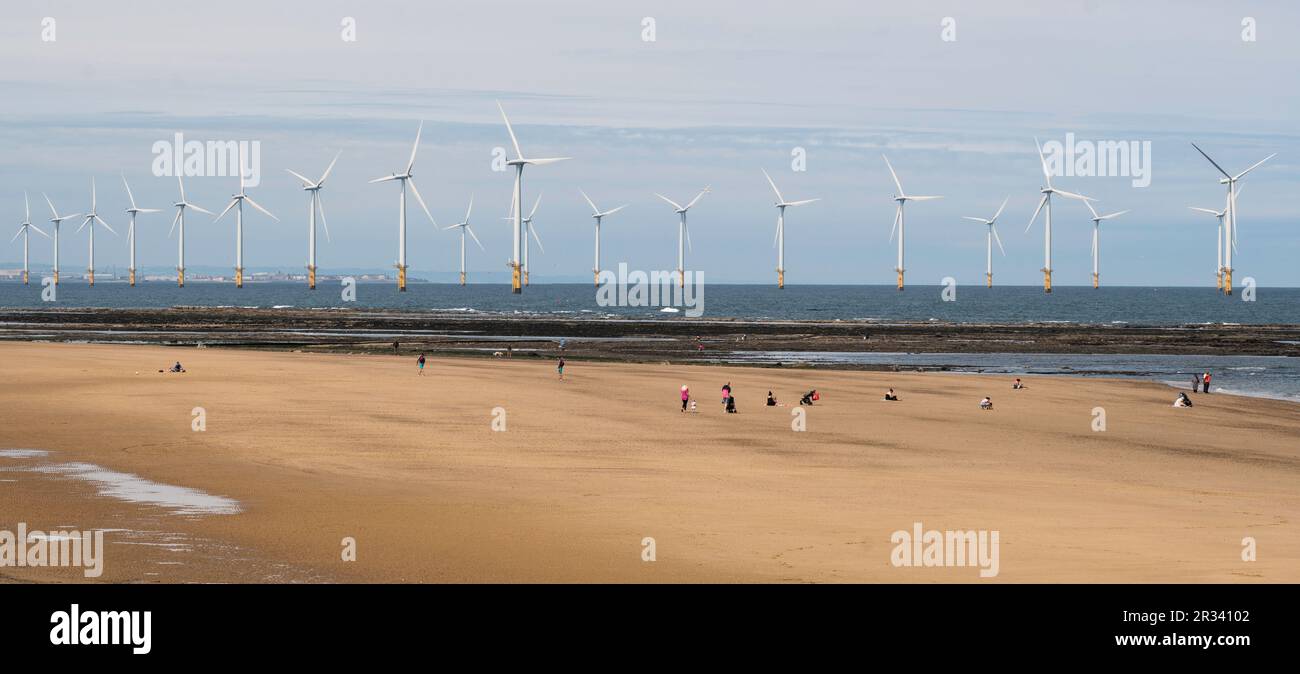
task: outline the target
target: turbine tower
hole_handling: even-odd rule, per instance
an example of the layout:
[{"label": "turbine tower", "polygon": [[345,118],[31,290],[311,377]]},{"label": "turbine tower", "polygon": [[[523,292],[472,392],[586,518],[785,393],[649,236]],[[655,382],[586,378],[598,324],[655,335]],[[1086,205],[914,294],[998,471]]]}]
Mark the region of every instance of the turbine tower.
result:
[{"label": "turbine tower", "polygon": [[784,289],[784,214],[787,207],[797,206],[815,202],[820,198],[809,199],[789,202],[785,201],[771,177],[762,169],[764,175],[774,191],[777,199],[776,204],[778,211],[777,227],[774,239],[774,245],[778,250],[777,268],[778,278],[778,289]]},{"label": "turbine tower", "polygon": [[[1216,239],[1217,265],[1216,270],[1216,282],[1218,291],[1222,292],[1224,288],[1224,267],[1225,217],[1228,213],[1228,200],[1225,196],[1225,207],[1219,211],[1197,207],[1188,207],[1192,210],[1203,212],[1215,216],[1218,221],[1218,227]],[[1237,242],[1233,241],[1229,244],[1235,248]]]},{"label": "turbine tower", "polygon": [[402,174],[394,173],[389,176],[372,179],[370,184],[395,180],[400,181],[399,208],[398,260],[395,265],[398,271],[398,285],[399,291],[406,292],[407,261],[406,248],[407,219],[406,214],[406,190],[408,183],[411,191],[431,222],[436,227],[436,222],[432,217],[414,182],[412,173],[419,145],[423,122],[421,121],[417,131],[417,135],[405,170]]},{"label": "turbine tower", "polygon": [[477,237],[472,230],[469,222],[474,198],[472,194],[464,221],[450,226],[444,229],[450,230],[451,229],[460,228],[460,270],[459,281],[461,286],[466,285],[466,275],[465,252],[466,247],[465,236],[467,232],[473,239],[478,246],[485,252],[485,249]]},{"label": "turbine tower", "polygon": [[129,251],[129,285],[134,287],[136,283],[136,216],[140,213],[158,213],[161,209],[139,208],[134,201],[133,195],[123,173],[122,179],[130,201],[131,206],[126,211],[130,217],[127,234]]},{"label": "turbine tower", "polygon": [[1104,215],[1100,215],[1093,207],[1090,201],[1084,201],[1092,214],[1093,230],[1092,237],[1093,285],[1094,289],[1099,288],[1099,240],[1100,222],[1103,220],[1113,219],[1130,211],[1125,210]]},{"label": "turbine tower", "polygon": [[613,214],[626,207],[626,204],[603,212],[596,206],[589,196],[581,190],[579,191],[593,210],[593,217],[595,221],[595,254],[593,270],[595,278],[595,285],[599,287],[600,259],[600,229],[603,217]]},{"label": "turbine tower", "polygon": [[895,218],[890,237],[892,241],[896,229],[898,235],[897,270],[897,287],[900,292],[904,289],[904,252],[905,216],[904,209],[906,201],[921,201],[941,199],[941,196],[910,196],[905,193],[895,172],[887,157],[881,155],[885,160],[898,191],[893,198],[897,203]]},{"label": "turbine tower", "polygon": [[[180,200],[173,205],[177,208],[177,214],[167,235],[171,236],[172,231],[176,231],[178,236],[178,258],[177,269],[178,287],[184,287],[185,275],[185,208],[191,208],[202,213],[213,215],[211,212],[187,201],[181,176],[177,174]],[[176,228],[179,223],[179,229]]]},{"label": "turbine tower", "polygon": [[701,192],[684,207],[662,195],[657,193],[655,195],[673,207],[679,216],[678,268],[679,286],[684,288],[684,272],[685,250],[683,243],[687,246],[691,246],[687,218],[687,213],[703,196],[712,190],[707,185]]},{"label": "turbine tower", "polygon": [[533,219],[539,206],[542,195],[540,191],[532,209],[527,217],[523,218],[521,222],[524,229],[522,256],[522,263],[523,285],[528,286],[530,282],[529,267],[529,244],[528,235],[531,234],[533,238],[537,243],[540,249],[544,254],[544,248],[536,231],[533,225]]},{"label": "turbine tower", "polygon": [[214,219],[214,223],[221,220],[227,212],[234,208],[236,212],[236,248],[235,281],[236,288],[243,288],[243,230],[242,205],[246,201],[252,206],[278,222],[278,218],[261,206],[245,193],[242,158],[242,150],[239,151],[237,166],[239,185],[239,192],[232,196],[232,200],[222,212]]},{"label": "turbine tower", "polygon": [[[518,205],[522,205],[522,176],[525,165],[543,165],[571,159],[571,157],[541,158],[532,159],[524,157],[504,109],[498,100],[497,104],[510,136],[515,153],[515,159],[507,160],[507,165],[514,166],[516,170],[515,180],[513,190],[512,204]],[[526,274],[526,256],[521,269],[521,238],[526,251],[527,241],[527,234],[523,229],[524,225],[522,219],[521,208],[516,208],[512,205],[513,226],[513,237],[512,256],[509,264],[512,269],[512,293],[521,293],[521,272]],[[528,281],[525,276],[524,283]]]},{"label": "turbine tower", "polygon": [[1059,194],[1064,197],[1087,202],[1091,199],[1082,195],[1054,188],[1051,181],[1051,177],[1041,150],[1041,146],[1035,137],[1035,143],[1046,183],[1046,187],[1040,187],[1040,192],[1043,196],[1038,205],[1025,231],[1028,232],[1037,218],[1040,211],[1045,210],[1045,264],[1041,270],[1044,274],[1044,293],[1052,293],[1051,279],[1052,268],[1051,263],[1052,209],[1051,198],[1053,194]]},{"label": "turbine tower", "polygon": [[1003,256],[1005,256],[1005,250],[996,229],[995,223],[1009,201],[1009,195],[1001,205],[993,217],[988,219],[971,216],[963,216],[964,219],[979,222],[987,226],[986,241],[986,287],[992,288],[992,259],[991,252],[995,240]]},{"label": "turbine tower", "polygon": [[96,205],[96,189],[94,180],[92,177],[92,202],[90,210],[85,216],[84,220],[77,230],[78,234],[83,229],[89,226],[89,238],[88,277],[89,285],[94,287],[94,255],[95,249],[94,245],[95,223],[97,222],[106,228],[116,237],[116,232],[97,214]]},{"label": "turbine tower", "polygon": [[324,229],[327,240],[331,242],[328,227],[319,193],[342,151],[335,156],[319,180],[313,181],[294,171],[285,169],[303,183],[302,189],[309,192],[309,220],[307,265],[309,289],[316,289],[316,219],[318,211]]},{"label": "turbine tower", "polygon": [[23,285],[29,285],[29,254],[30,230],[33,230],[49,239],[49,235],[44,232],[30,223],[30,208],[27,194],[24,190],[25,213],[25,217],[15,235],[11,240],[11,243],[20,236],[24,236],[23,251],[23,272],[22,281]]},{"label": "turbine tower", "polygon": [[53,246],[53,281],[54,285],[58,285],[59,281],[59,232],[61,221],[78,217],[80,213],[66,215],[60,216],[46,193],[42,193],[50,208],[53,216],[50,220],[53,225],[52,230],[53,234],[52,238]]},{"label": "turbine tower", "polygon": [[1224,291],[1229,297],[1232,293],[1232,255],[1237,239],[1237,211],[1236,206],[1237,182],[1249,172],[1276,156],[1277,152],[1272,154],[1234,176],[1227,172],[1198,146],[1192,143],[1193,147],[1213,165],[1225,177],[1220,179],[1218,183],[1227,185],[1227,213],[1226,222],[1227,228],[1225,236],[1231,241],[1232,245],[1224,247],[1225,255],[1223,270],[1224,278],[1223,285]]}]

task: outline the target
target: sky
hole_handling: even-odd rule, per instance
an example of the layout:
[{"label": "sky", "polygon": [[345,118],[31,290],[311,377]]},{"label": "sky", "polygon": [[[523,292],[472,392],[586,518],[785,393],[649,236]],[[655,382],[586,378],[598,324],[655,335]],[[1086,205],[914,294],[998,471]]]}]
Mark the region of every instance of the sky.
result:
[{"label": "sky", "polygon": [[[1215,219],[1186,207],[1222,207],[1220,176],[1190,141],[1234,173],[1278,152],[1242,181],[1235,269],[1263,286],[1297,286],[1300,90],[1291,85],[1300,69],[1300,6],[1282,2],[801,2],[470,2],[38,2],[11,0],[0,5],[0,214],[6,223],[0,268],[21,264],[20,242],[7,243],[23,214],[23,190],[29,190],[36,224],[49,218],[43,192],[63,211],[85,212],[95,178],[101,215],[124,236],[125,173],[140,205],[167,209],[139,219],[139,260],[146,269],[175,266],[175,241],[168,239],[176,179],[154,176],[154,145],[182,132],[187,140],[259,142],[261,183],[247,192],[281,221],[245,210],[245,264],[249,269],[301,271],[306,263],[307,196],[286,168],[315,178],[339,151],[343,153],[322,195],[333,241],[320,244],[320,268],[390,270],[396,258],[397,188],[366,181],[404,168],[419,122],[425,122],[414,177],[439,227],[410,202],[409,259],[413,275],[457,269],[458,236],[441,228],[460,221],[473,194],[472,225],[488,251],[469,248],[470,271],[506,271],[512,173],[493,170],[494,153],[510,145],[495,102],[505,106],[526,156],[573,156],[571,161],[525,170],[525,201],[544,195],[535,222],[546,249],[530,260],[535,280],[588,280],[592,263],[592,218],[579,188],[604,208],[630,204],[602,227],[602,266],[657,270],[676,266],[677,218],[655,191],[683,203],[707,184],[713,190],[689,213],[692,241],[686,264],[716,282],[775,282],[775,199],[760,170],[770,172],[787,199],[821,199],[786,212],[786,283],[893,283],[897,251],[890,239],[896,189],[881,154],[888,155],[907,192],[945,197],[907,206],[907,275],[912,284],[983,283],[986,230],[961,216],[989,216],[1009,197],[998,227],[1007,255],[994,254],[998,284],[1041,283],[1043,223],[1025,233],[1043,181],[1034,139],[1149,143],[1150,185],[1117,175],[1058,176],[1055,186],[1092,196],[1100,212],[1132,211],[1102,225],[1102,282],[1118,285],[1204,285],[1215,280]],[[1064,201],[1053,212],[1053,266],[1057,285],[1090,284],[1091,222],[1082,203]],[[215,223],[205,216],[187,218],[187,267],[233,267],[234,217]],[[234,175],[187,178],[188,200],[218,213],[237,189]],[[69,271],[86,266],[86,234],[64,224],[61,263]],[[96,268],[127,264],[125,238],[97,235]],[[33,238],[33,262],[49,264],[49,242]]]}]

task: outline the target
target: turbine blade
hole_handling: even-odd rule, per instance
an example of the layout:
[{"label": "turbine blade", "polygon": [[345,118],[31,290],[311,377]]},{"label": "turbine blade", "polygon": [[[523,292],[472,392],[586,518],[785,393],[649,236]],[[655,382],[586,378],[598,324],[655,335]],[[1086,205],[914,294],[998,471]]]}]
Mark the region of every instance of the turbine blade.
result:
[{"label": "turbine blade", "polygon": [[789,206],[797,206],[804,205],[815,202],[820,200],[820,198],[812,198],[814,199],[797,200],[799,201],[788,202],[784,205]]},{"label": "turbine blade", "polygon": [[516,153],[516,159],[522,158],[523,155],[516,137],[511,125],[499,101],[497,101],[498,107],[506,126]]},{"label": "turbine blade", "polygon": [[969,220],[976,221],[982,224],[988,225],[991,221],[987,219],[978,217],[970,216],[962,216],[963,219],[967,219]]},{"label": "turbine blade", "polygon": [[1230,179],[1233,177],[1229,174],[1202,150],[1194,142],[1190,144],[1218,170],[1226,177]]},{"label": "turbine blade", "polygon": [[1210,214],[1216,216],[1216,217],[1220,215],[1220,211],[1197,207],[1187,207],[1191,210],[1198,211]]},{"label": "turbine blade", "polygon": [[689,202],[685,208],[688,210],[696,204],[703,196],[711,191],[710,187],[706,186],[694,199]]},{"label": "turbine blade", "polygon": [[10,243],[16,240],[19,236],[23,234],[25,226],[20,226],[13,237],[11,238]]},{"label": "turbine blade", "polygon": [[531,221],[536,213],[542,197],[542,193],[540,191],[532,209],[527,217],[528,220]]},{"label": "turbine blade", "polygon": [[1005,250],[999,236],[995,225],[990,225],[995,240],[1003,256],[1006,256]]},{"label": "turbine blade", "polygon": [[626,203],[625,205],[621,205],[615,208],[600,214],[600,215],[604,216],[608,216],[613,214],[627,207]]},{"label": "turbine blade", "polygon": [[898,191],[898,195],[901,196],[905,195],[900,182],[891,164],[886,156],[882,153],[882,157],[885,161]]},{"label": "turbine blade", "polygon": [[1040,165],[1045,177],[1048,188],[1052,187],[1051,180],[1051,176],[1046,164],[1038,138],[1035,136],[1034,141],[1035,139],[1036,148],[1040,161]]},{"label": "turbine blade", "polygon": [[423,121],[421,120],[420,124],[417,130],[417,134],[408,163],[406,170],[406,174],[410,174],[414,164],[416,157],[422,132]]},{"label": "turbine blade", "polygon": [[49,198],[47,194],[41,193],[46,200],[55,219],[60,218],[52,202]]},{"label": "turbine blade", "polygon": [[134,198],[124,174],[122,172],[122,180],[125,188],[128,194],[131,206],[133,209],[137,208]]},{"label": "turbine blade", "polygon": [[530,222],[527,228],[532,235],[542,253],[545,253],[544,248],[541,241],[536,229]]},{"label": "turbine blade", "polygon": [[173,221],[168,233],[168,238],[170,238],[175,228],[181,217],[182,209],[178,208],[177,213]]},{"label": "turbine blade", "polygon": [[660,194],[656,193],[654,195],[673,206],[677,211],[683,210],[681,206],[675,202],[668,198]]},{"label": "turbine blade", "polygon": [[689,225],[684,223],[683,228],[684,232],[685,232],[688,250],[693,251],[693,247],[689,230]]},{"label": "turbine blade", "polygon": [[182,176],[178,173],[177,177],[180,194],[181,198],[181,202],[188,202],[184,190]]},{"label": "turbine blade", "polygon": [[527,159],[526,162],[530,165],[546,165],[572,159],[572,157],[558,157],[556,158]]},{"label": "turbine blade", "polygon": [[486,250],[473,231],[467,224],[464,229],[469,233],[471,237],[484,253]]},{"label": "turbine blade", "polygon": [[1093,201],[1096,199],[1079,194],[1056,189],[1055,188],[1054,192],[1063,196],[1070,198],[1087,202],[1089,201]]},{"label": "turbine blade", "polygon": [[117,236],[116,232],[113,229],[107,222],[97,215],[93,218],[97,221],[115,236]]},{"label": "turbine blade", "polygon": [[88,223],[93,221],[93,216],[88,216],[83,219],[82,223],[74,233],[79,233],[85,228]]},{"label": "turbine blade", "polygon": [[991,221],[996,221],[1003,211],[1005,207],[1009,201],[1009,196],[1004,199],[1004,201],[999,208],[991,220]]},{"label": "turbine blade", "polygon": [[322,186],[332,171],[338,159],[341,154],[341,150],[339,150],[317,183],[315,183]]},{"label": "turbine blade", "polygon": [[426,214],[432,224],[436,226],[436,222],[429,211],[416,186],[413,179],[408,178],[407,182],[411,188],[413,194],[416,198],[422,209]]},{"label": "turbine blade", "polygon": [[161,212],[161,209],[143,208],[137,208],[137,213],[156,213]]},{"label": "turbine blade", "polygon": [[1087,206],[1089,210],[1092,214],[1094,218],[1100,217],[1095,209],[1089,201],[1084,201],[1085,205]]},{"label": "turbine blade", "polygon": [[1026,228],[1025,232],[1027,233],[1030,229],[1038,216],[1043,207],[1047,202],[1049,195],[1044,194],[1032,216]]},{"label": "turbine blade", "polygon": [[279,218],[274,215],[259,204],[250,197],[245,196],[245,200],[251,205],[258,210],[267,215],[279,223]]},{"label": "turbine blade", "polygon": [[397,179],[396,174],[388,176],[378,178],[368,181],[371,184],[389,181]]},{"label": "turbine blade", "polygon": [[1234,181],[1239,179],[1251,171],[1269,160],[1277,155],[1277,153],[1273,153],[1264,159],[1260,161],[1243,171],[1239,174],[1233,178]]},{"label": "turbine blade", "polygon": [[584,198],[591,207],[593,211],[593,213],[598,215],[601,214],[598,208],[586,193],[580,189],[580,192]]},{"label": "turbine blade", "polygon": [[186,207],[191,208],[199,212],[211,215],[214,214],[208,210],[191,203],[186,202]]},{"label": "turbine blade", "polygon": [[889,240],[892,241],[896,232],[901,211],[901,203],[896,206],[896,210],[895,217],[893,221],[893,225],[891,229]]},{"label": "turbine blade", "polygon": [[931,200],[942,199],[942,196],[907,196],[907,200],[912,201],[926,201]]},{"label": "turbine blade", "polygon": [[770,176],[765,170],[766,169],[761,169],[765,177],[771,186],[774,191],[776,195],[778,203],[784,203],[784,200],[779,190]]},{"label": "turbine blade", "polygon": [[214,222],[220,221],[224,216],[227,213],[235,206],[239,199],[232,199],[232,200],[223,211],[219,215],[214,218]]},{"label": "turbine blade", "polygon": [[30,207],[28,198],[28,194],[26,190],[24,190],[25,216],[25,222],[31,220],[30,213]]},{"label": "turbine blade", "polygon": [[464,222],[467,227],[470,220],[470,216],[472,212],[472,209],[474,201],[474,196],[472,193],[471,196],[468,207]]},{"label": "turbine blade", "polygon": [[1102,216],[1098,219],[1106,220],[1104,219],[1112,219],[1124,214],[1130,212],[1131,209],[1127,209],[1122,211],[1116,212]]},{"label": "turbine blade", "polygon": [[782,226],[781,222],[778,220],[776,228],[774,232],[774,236],[772,244],[772,247],[775,248],[778,242],[779,237]]},{"label": "turbine blade", "polygon": [[315,184],[304,176],[290,169],[284,169],[289,173],[298,179],[303,182],[305,187],[310,187]]},{"label": "turbine blade", "polygon": [[323,208],[323,203],[318,193],[315,200],[317,210],[321,218],[322,223],[327,240],[327,242],[332,244],[332,240]]},{"label": "turbine blade", "polygon": [[28,224],[27,227],[34,230],[40,234],[48,239],[50,238],[50,235],[46,233],[37,226]]}]

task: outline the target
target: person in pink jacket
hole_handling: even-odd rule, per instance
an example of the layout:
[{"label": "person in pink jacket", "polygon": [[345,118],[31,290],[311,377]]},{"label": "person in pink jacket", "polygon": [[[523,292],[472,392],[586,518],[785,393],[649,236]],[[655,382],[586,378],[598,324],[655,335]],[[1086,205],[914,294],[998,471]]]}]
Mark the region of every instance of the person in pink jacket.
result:
[{"label": "person in pink jacket", "polygon": [[681,388],[681,398],[682,406],[681,410],[684,414],[687,410],[687,408],[690,398],[689,389],[687,385],[683,384]]}]

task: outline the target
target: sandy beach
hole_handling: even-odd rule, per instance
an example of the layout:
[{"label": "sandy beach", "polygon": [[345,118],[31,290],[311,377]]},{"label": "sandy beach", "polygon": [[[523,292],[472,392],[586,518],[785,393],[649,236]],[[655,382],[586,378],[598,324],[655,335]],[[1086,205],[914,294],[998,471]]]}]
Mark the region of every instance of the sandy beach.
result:
[{"label": "sandy beach", "polygon": [[[405,356],[14,342],[0,344],[0,449],[46,449],[45,457],[0,456],[0,529],[107,529],[103,582],[1300,582],[1300,405],[1219,394],[1196,396],[1194,409],[1173,409],[1174,390],[1154,383],[1034,376],[1017,392],[1006,377],[570,361],[561,383],[552,362],[535,359],[432,358],[423,377]],[[1001,541],[999,574],[983,580],[975,568],[900,568],[890,564],[891,534],[917,522],[929,529],[997,530]],[[237,512],[198,512],[129,500],[61,465],[85,464],[237,503]],[[78,568],[6,568],[0,582],[87,582]],[[806,414],[806,431],[794,432],[791,404],[813,387],[823,396]],[[679,386],[687,383],[699,404],[698,414],[680,413]],[[719,387],[731,382],[740,413],[722,413]],[[1258,561],[1242,561],[1244,537],[1257,540]],[[356,561],[341,560],[344,538],[355,539]],[[1105,408],[1106,431],[1092,430],[1096,407]],[[195,408],[203,408],[205,431],[192,430]],[[654,538],[655,561],[643,561],[646,537]],[[787,407],[762,406],[769,388]],[[888,386],[899,391],[899,403],[880,400]],[[976,403],[991,395],[996,410],[983,413]],[[185,374],[157,372],[179,359]]]}]

